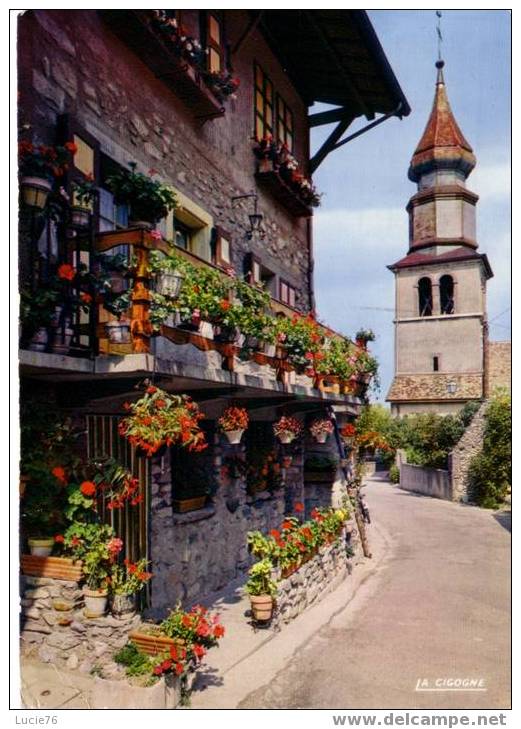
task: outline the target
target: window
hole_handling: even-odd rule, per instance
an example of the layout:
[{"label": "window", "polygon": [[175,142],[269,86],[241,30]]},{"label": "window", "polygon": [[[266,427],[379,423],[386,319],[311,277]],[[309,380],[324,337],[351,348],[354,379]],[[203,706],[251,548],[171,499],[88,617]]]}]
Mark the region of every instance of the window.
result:
[{"label": "window", "polygon": [[278,293],[275,286],[276,280],[275,274],[269,269],[264,266],[260,258],[250,252],[245,260],[245,274],[248,282],[252,285],[262,286],[273,298],[278,298]]},{"label": "window", "polygon": [[432,287],[430,279],[426,277],[419,279],[418,285],[419,307],[419,314],[421,317],[426,316],[432,316]]},{"label": "window", "polygon": [[283,303],[291,307],[295,307],[296,297],[296,292],[295,288],[285,281],[280,279],[279,292],[279,300]]},{"label": "window", "polygon": [[100,232],[127,227],[128,223],[128,206],[125,204],[116,203],[113,195],[106,186],[106,179],[120,169],[119,165],[106,155],[101,154],[100,166],[99,195],[99,213],[98,228]]},{"label": "window", "polygon": [[452,276],[448,275],[445,275],[440,278],[439,286],[440,296],[440,313],[447,315],[454,314],[454,282]]},{"label": "window", "polygon": [[206,42],[208,50],[208,70],[212,73],[219,73],[223,70],[225,65],[224,60],[223,25],[221,15],[215,12],[207,11]]},{"label": "window", "polygon": [[290,152],[293,152],[293,115],[291,110],[279,94],[277,97],[277,140],[282,143],[287,145]]},{"label": "window", "polygon": [[212,262],[217,265],[223,267],[230,267],[232,263],[231,254],[231,249],[230,236],[223,229],[216,227],[213,232],[212,258]]},{"label": "window", "polygon": [[433,355],[433,370],[434,372],[438,372],[439,370],[439,356],[435,355],[434,357]]},{"label": "window", "polygon": [[274,109],[274,105],[273,86],[267,75],[263,71],[259,65],[255,64],[254,68],[255,84],[255,136],[259,140],[268,135],[273,135]]}]

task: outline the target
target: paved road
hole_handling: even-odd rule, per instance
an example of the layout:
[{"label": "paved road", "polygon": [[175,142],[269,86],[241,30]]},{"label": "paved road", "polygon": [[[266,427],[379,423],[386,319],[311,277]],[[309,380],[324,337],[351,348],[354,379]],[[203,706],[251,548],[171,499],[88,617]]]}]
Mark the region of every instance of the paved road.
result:
[{"label": "paved road", "polygon": [[[365,490],[375,528],[387,541],[387,554],[377,573],[362,586],[353,601],[309,641],[269,685],[258,690],[241,703],[240,708],[476,709],[510,708],[510,536],[508,516],[407,493],[382,482],[371,481]],[[425,679],[420,688],[436,688],[436,681],[447,679],[478,679],[480,691],[415,691],[418,681]]]}]

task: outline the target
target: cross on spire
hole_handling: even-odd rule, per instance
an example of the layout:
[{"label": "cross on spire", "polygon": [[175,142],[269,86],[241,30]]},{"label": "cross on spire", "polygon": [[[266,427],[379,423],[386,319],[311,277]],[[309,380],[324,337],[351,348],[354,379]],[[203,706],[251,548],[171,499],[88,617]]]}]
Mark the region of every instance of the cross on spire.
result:
[{"label": "cross on spire", "polygon": [[441,52],[441,46],[443,40],[441,30],[441,21],[442,15],[441,11],[437,10],[436,12],[437,20],[437,26],[436,31],[437,29],[438,57],[438,61],[442,61]]}]

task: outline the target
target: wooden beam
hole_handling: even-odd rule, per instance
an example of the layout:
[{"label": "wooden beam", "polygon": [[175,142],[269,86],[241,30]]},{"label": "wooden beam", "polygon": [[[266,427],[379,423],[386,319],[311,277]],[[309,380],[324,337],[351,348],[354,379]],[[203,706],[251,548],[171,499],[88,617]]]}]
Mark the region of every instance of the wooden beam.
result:
[{"label": "wooden beam", "polygon": [[351,116],[346,119],[340,121],[336,127],[314,156],[310,159],[309,167],[311,174],[313,174],[329,153],[334,149],[337,142],[347,129],[353,120],[354,116]]},{"label": "wooden beam", "polygon": [[261,11],[256,12],[254,16],[250,21],[246,28],[233,47],[231,51],[232,55],[236,54],[247,39],[257,26],[262,17],[264,10],[259,10]]},{"label": "wooden beam", "polygon": [[340,107],[338,108],[309,115],[308,120],[309,125],[311,128],[335,122],[336,121],[341,121],[349,117],[353,118],[352,112],[345,107]]}]

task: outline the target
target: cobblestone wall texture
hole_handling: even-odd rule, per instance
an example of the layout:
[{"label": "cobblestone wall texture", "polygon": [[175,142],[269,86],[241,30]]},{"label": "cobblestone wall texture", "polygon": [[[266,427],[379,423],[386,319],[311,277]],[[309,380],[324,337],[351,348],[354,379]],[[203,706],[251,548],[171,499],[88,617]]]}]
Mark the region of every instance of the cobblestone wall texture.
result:
[{"label": "cobblestone wall texture", "polygon": [[450,455],[449,462],[449,466],[451,474],[452,490],[452,500],[468,501],[468,472],[471,460],[482,450],[485,425],[485,414],[489,403],[485,400],[478,411],[477,411],[462,437]]},{"label": "cobblestone wall texture", "polygon": [[505,388],[511,393],[511,380],[512,376],[511,357],[511,341],[506,341],[502,342],[488,342],[488,393],[490,397],[496,388]]}]

